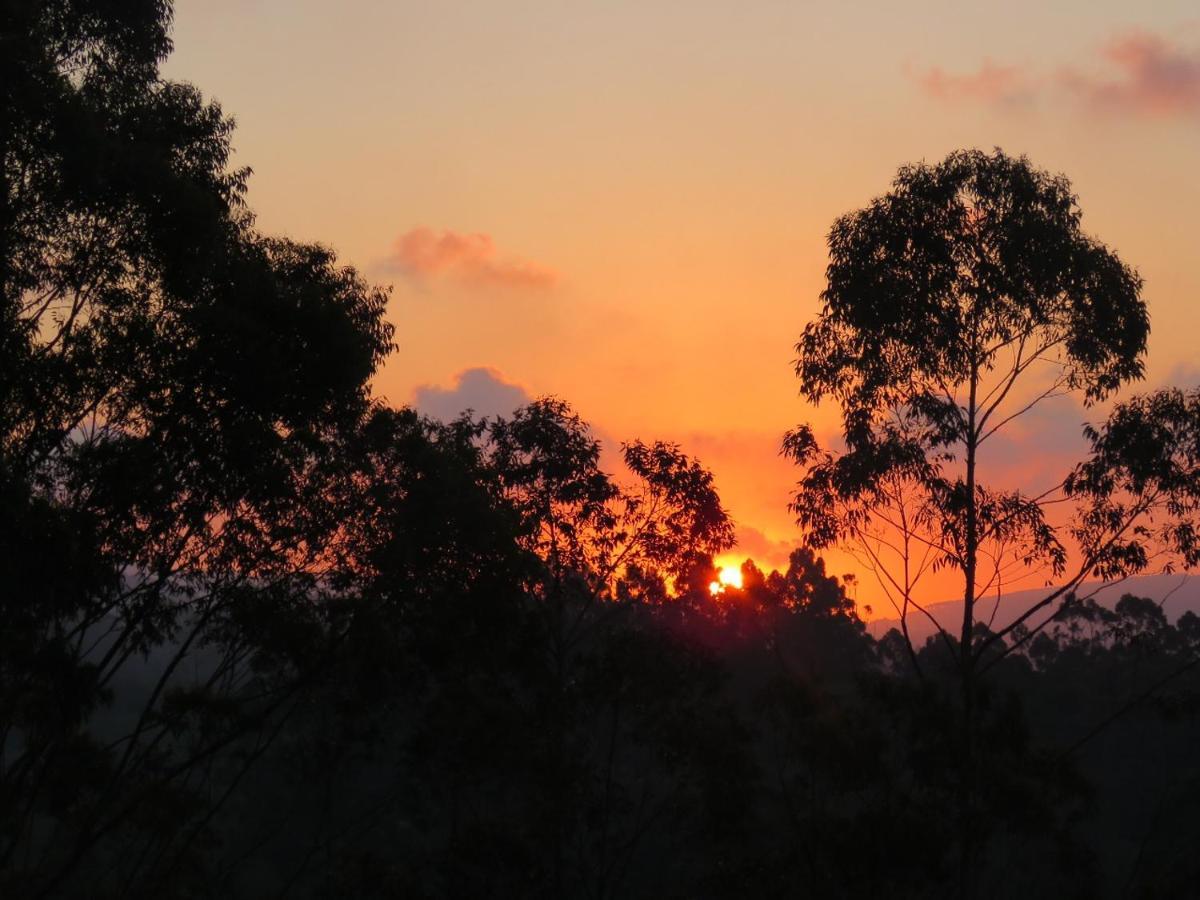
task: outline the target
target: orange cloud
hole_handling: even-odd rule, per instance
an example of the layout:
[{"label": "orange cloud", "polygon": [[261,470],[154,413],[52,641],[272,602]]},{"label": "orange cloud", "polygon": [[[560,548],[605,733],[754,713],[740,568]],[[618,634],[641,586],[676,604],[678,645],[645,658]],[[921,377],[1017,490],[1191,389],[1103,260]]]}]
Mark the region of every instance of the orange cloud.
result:
[{"label": "orange cloud", "polygon": [[788,541],[772,539],[759,529],[746,525],[739,525],[736,529],[736,543],[732,556],[744,556],[752,560],[761,568],[767,571],[771,570],[786,571],[791,552],[801,544],[799,540]]},{"label": "orange cloud", "polygon": [[1033,99],[1035,84],[1019,67],[998,64],[986,59],[977,71],[969,74],[957,74],[949,73],[938,67],[934,67],[916,76],[917,82],[928,95],[940,100],[957,101],[973,101],[991,104],[1009,105],[1026,103]]},{"label": "orange cloud", "polygon": [[1133,31],[1112,40],[1103,50],[1103,58],[1119,70],[1118,78],[1101,78],[1068,69],[1062,72],[1060,78],[1064,86],[1091,106],[1103,110],[1164,116],[1200,114],[1200,47],[1185,48],[1162,37],[1141,31]]},{"label": "orange cloud", "polygon": [[385,263],[385,268],[418,281],[445,277],[476,287],[500,287],[516,289],[544,289],[552,286],[558,278],[554,271],[536,263],[500,256],[491,236],[480,233],[462,233],[449,230],[435,231],[422,225],[409,231],[397,238]]}]

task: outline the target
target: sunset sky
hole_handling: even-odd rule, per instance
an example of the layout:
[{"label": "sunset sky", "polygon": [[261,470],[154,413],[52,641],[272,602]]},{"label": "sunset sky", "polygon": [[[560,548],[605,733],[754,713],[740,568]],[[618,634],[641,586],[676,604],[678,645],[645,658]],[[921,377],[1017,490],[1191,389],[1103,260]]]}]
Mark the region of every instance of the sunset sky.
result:
[{"label": "sunset sky", "polygon": [[[329,244],[373,281],[394,285],[390,311],[399,346],[375,385],[390,401],[445,415],[469,405],[484,413],[506,412],[525,398],[551,393],[569,400],[605,439],[672,439],[710,465],[741,533],[743,554],[779,566],[798,535],[785,508],[795,473],[777,454],[782,432],[808,419],[826,436],[836,431],[835,409],[810,409],[797,396],[792,344],[819,307],[826,260],[825,234],[834,219],[886,191],[899,164],[939,160],[954,148],[999,146],[1073,180],[1088,229],[1142,273],[1152,323],[1147,386],[1200,381],[1196,345],[1200,322],[1200,11],[1195,2],[856,3],[569,0],[410,3],[373,0],[179,0],[169,77],[192,81],[237,118],[237,164],[254,168],[249,200],[264,231]],[[1034,466],[1073,449],[1081,412],[1061,406],[1043,424],[1020,433],[1006,466]]]}]

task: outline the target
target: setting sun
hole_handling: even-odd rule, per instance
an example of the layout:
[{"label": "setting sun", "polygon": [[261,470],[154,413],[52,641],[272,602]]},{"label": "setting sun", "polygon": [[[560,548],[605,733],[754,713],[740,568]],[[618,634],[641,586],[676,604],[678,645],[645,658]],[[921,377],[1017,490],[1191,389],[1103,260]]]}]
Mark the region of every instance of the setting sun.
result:
[{"label": "setting sun", "polygon": [[740,590],[743,586],[743,577],[740,568],[735,566],[722,566],[718,573],[718,579],[710,583],[709,590],[714,595],[718,594],[731,587]]}]

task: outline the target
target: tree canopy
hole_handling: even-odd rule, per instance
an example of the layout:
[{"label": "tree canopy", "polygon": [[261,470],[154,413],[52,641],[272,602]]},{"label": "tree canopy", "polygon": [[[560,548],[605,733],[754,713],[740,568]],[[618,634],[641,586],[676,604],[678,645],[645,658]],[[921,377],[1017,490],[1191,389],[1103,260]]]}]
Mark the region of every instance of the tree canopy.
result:
[{"label": "tree canopy", "polygon": [[[1052,398],[1075,395],[1083,405],[1096,404],[1142,374],[1149,324],[1139,276],[1101,243],[1085,234],[1070,183],[998,150],[954,152],[940,163],[904,166],[887,194],[836,221],[829,234],[830,260],[821,313],[805,330],[796,347],[801,393],[815,403],[829,398],[841,408],[843,450],[822,450],[811,428],[803,425],[785,436],[784,449],[803,469],[791,507],[814,549],[846,545],[867,565],[897,612],[912,670],[923,680],[927,674],[907,627],[911,614],[930,618],[957,671],[957,792],[958,895],[973,897],[981,882],[982,811],[990,785],[979,776],[985,726],[976,710],[985,700],[982,674],[1055,622],[1087,578],[1125,578],[1152,565],[1195,564],[1200,485],[1194,442],[1195,398],[1171,390],[1117,404],[1103,426],[1080,428],[1092,445],[1087,458],[1067,468],[1057,483],[1034,488],[993,483],[980,450],[1034,407]],[[1042,598],[1000,624],[976,608],[981,598],[1032,575],[1048,585]],[[962,575],[962,620],[939,622],[927,608],[921,582],[940,569]]]},{"label": "tree canopy", "polygon": [[[1130,549],[1131,529],[1152,506],[1175,515],[1176,536],[1188,534],[1186,494],[1196,488],[1183,469],[1175,469],[1174,500],[1132,486],[1142,501],[1108,509],[1108,519],[1086,504],[1084,485],[1121,466],[1096,443],[1092,458],[1041,493],[987,482],[979,450],[1041,401],[1072,394],[1091,405],[1141,375],[1149,322],[1138,276],[1112,252],[1080,229],[1080,210],[1065,178],[1037,170],[1024,158],[962,150],[937,164],[902,167],[891,192],[836,222],[829,235],[830,262],[822,312],[800,338],[796,368],[803,394],[811,401],[833,400],[841,408],[844,453],[822,452],[811,429],[804,425],[787,435],[785,450],[805,468],[792,508],[817,549],[848,541],[882,579],[882,587],[905,619],[918,599],[914,589],[924,575],[945,567],[964,573],[964,617],[954,634],[969,654],[975,598],[1031,572],[1074,586],[1088,576],[1132,574],[1145,566],[1149,553]],[[1050,504],[1066,499],[1077,501],[1078,516],[1071,525],[1046,517]],[[1114,413],[1113,429],[1144,401]],[[1159,454],[1179,453],[1184,444],[1175,440]],[[1168,541],[1161,549],[1189,552],[1184,544]]]}]

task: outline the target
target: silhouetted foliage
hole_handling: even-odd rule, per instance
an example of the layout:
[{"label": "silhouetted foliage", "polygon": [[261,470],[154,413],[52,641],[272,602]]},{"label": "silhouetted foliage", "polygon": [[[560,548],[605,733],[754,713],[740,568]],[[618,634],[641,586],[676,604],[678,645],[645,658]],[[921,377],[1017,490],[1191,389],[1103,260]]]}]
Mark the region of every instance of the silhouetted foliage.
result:
[{"label": "silhouetted foliage", "polygon": [[[192,87],[162,80],[157,66],[169,48],[167,3],[46,2],[6,4],[0,26],[4,50],[0,57],[0,325],[0,487],[6,497],[0,611],[0,718],[6,761],[0,776],[0,853],[5,889],[26,897],[80,889],[83,863],[108,874],[93,895],[155,882],[181,867],[208,812],[196,775],[219,752],[285,710],[302,673],[322,656],[328,636],[310,599],[319,592],[324,544],[338,524],[321,504],[326,482],[337,475],[339,442],[367,408],[366,382],[390,346],[391,328],[382,318],[385,297],[321,248],[261,237],[241,203],[247,172],[228,169],[231,122]],[[158,663],[139,677],[139,661]]]},{"label": "silhouetted foliage", "polygon": [[[1087,430],[1093,453],[1058,485],[1035,494],[986,484],[979,451],[1009,424],[1048,397],[1076,392],[1090,405],[1140,375],[1149,325],[1138,276],[1105,247],[1084,234],[1069,182],[997,152],[957,151],[938,164],[902,167],[890,193],[836,222],[829,235],[830,261],[822,311],[798,342],[796,371],[808,400],[833,399],[841,408],[843,453],[822,452],[808,425],[787,434],[783,449],[804,469],[792,507],[811,547],[849,546],[873,570],[900,620],[913,673],[924,679],[924,667],[907,636],[909,615],[929,615],[915,590],[929,572],[947,569],[963,574],[963,620],[951,626],[932,620],[958,672],[961,740],[953,764],[958,773],[959,897],[975,896],[988,863],[980,854],[988,831],[975,809],[990,786],[980,778],[985,741],[977,719],[982,673],[1017,645],[1004,640],[1020,627],[1025,641],[1052,622],[1055,611],[1033,620],[1089,577],[1114,578],[1139,573],[1160,553],[1190,566],[1197,561],[1195,532],[1200,486],[1194,435],[1196,409],[1177,391],[1118,405],[1105,427]],[[980,628],[977,598],[1031,573],[1058,585],[994,634]],[[1046,515],[1051,503],[1074,502],[1074,519],[1065,526]]]}]

